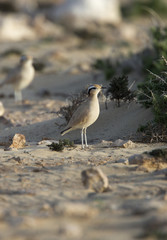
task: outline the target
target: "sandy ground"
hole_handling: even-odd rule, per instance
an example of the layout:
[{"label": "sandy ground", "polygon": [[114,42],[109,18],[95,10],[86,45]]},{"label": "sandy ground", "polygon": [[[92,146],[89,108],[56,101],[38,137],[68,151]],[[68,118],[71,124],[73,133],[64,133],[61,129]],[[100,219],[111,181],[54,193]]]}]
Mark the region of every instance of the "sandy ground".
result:
[{"label": "sandy ground", "polygon": [[[0,91],[5,97],[1,98],[6,110],[4,117],[0,121],[0,239],[6,240],[29,240],[75,239],[108,240],[112,239],[125,240],[136,239],[140,237],[144,239],[159,239],[158,236],[163,236],[163,229],[155,228],[167,226],[167,217],[165,212],[167,208],[166,179],[164,171],[147,171],[135,165],[124,164],[132,154],[139,154],[157,148],[163,148],[167,145],[162,143],[148,144],[136,142],[134,148],[117,148],[111,147],[111,142],[117,139],[136,139],[136,131],[139,125],[143,124],[152,119],[152,113],[134,102],[122,104],[118,109],[113,102],[109,102],[107,111],[103,99],[99,97],[101,109],[101,114],[96,123],[88,128],[88,138],[89,148],[82,150],[80,143],[80,131],[71,132],[64,137],[75,141],[76,148],[66,148],[61,152],[51,151],[46,144],[37,145],[43,139],[57,140],[61,139],[60,132],[65,122],[56,112],[67,103],[70,95],[79,92],[91,83],[106,83],[102,76],[95,79],[90,69],[83,71],[76,67],[78,63],[89,65],[91,59],[109,53],[109,47],[98,49],[79,50],[71,41],[71,47],[68,41],[65,46],[59,42],[43,44],[38,42],[33,42],[18,44],[1,44],[2,49],[21,46],[24,50],[42,59],[50,52],[56,52],[54,56],[48,57],[49,63],[44,71],[36,73],[35,80],[28,88],[23,91],[24,100],[23,104],[17,103],[10,96],[13,92],[11,86],[4,86]],[[108,177],[111,187],[111,191],[104,193],[98,193],[85,189],[81,180],[81,171],[91,167],[99,167]],[[28,145],[23,149],[4,151],[5,146],[16,133],[24,134]],[[1,80],[4,76],[3,70],[4,66],[12,67],[19,57],[12,55],[1,59]],[[42,93],[45,89],[50,93],[46,96]],[[133,74],[129,80],[133,81]],[[140,79],[140,75],[135,77]]]}]

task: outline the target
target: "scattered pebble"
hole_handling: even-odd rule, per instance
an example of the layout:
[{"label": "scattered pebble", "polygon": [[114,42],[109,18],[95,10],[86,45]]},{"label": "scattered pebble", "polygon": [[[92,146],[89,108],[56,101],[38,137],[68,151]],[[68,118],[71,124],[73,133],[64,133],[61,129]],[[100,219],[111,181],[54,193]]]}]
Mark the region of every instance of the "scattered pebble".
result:
[{"label": "scattered pebble", "polygon": [[[7,16],[1,16],[1,25],[0,29],[1,41],[19,41],[27,39],[34,39],[36,35],[35,31],[34,30],[29,24],[30,18],[29,19],[28,15],[9,15]],[[15,29],[15,31],[12,30]]]},{"label": "scattered pebble", "polygon": [[139,170],[147,170],[148,172],[151,171],[159,170],[167,168],[167,162],[165,157],[160,157],[154,156],[149,153],[145,153],[141,154],[136,154],[129,157],[128,162],[130,164],[134,164],[139,165]]},{"label": "scattered pebble", "polygon": [[92,168],[82,171],[81,175],[82,177],[82,182],[85,187],[99,193],[101,192],[105,192],[111,190],[109,184],[107,176],[98,168]]},{"label": "scattered pebble", "polygon": [[86,72],[90,72],[91,71],[91,67],[90,64],[89,64],[85,62],[86,63],[80,63],[79,65],[79,69],[80,67],[81,71]]},{"label": "scattered pebble", "polygon": [[48,145],[53,143],[54,141],[54,143],[58,143],[58,141],[52,140],[43,140],[39,142],[38,141],[37,145]]},{"label": "scattered pebble", "polygon": [[130,140],[123,140],[119,139],[115,141],[111,144],[111,147],[115,147],[128,148],[134,148],[135,147],[135,143],[134,143]]},{"label": "scattered pebble", "polygon": [[118,159],[120,160],[116,160],[116,163],[128,164],[128,160],[126,159]]},{"label": "scattered pebble", "polygon": [[13,138],[12,143],[10,146],[10,148],[17,148],[15,149],[24,148],[25,147],[26,141],[25,136],[22,134],[15,134]]},{"label": "scattered pebble", "polygon": [[63,3],[57,6],[52,8],[48,13],[50,17],[54,21],[58,20],[59,21],[64,21],[62,22],[68,24],[70,19],[70,24],[71,26],[80,27],[87,26],[85,27],[89,28],[92,22],[114,24],[119,24],[121,21],[121,16],[119,6],[120,8],[119,2],[115,0],[110,1],[106,0],[98,0],[98,4],[96,4],[96,2],[85,1],[81,0],[76,2],[75,0],[72,0],[68,1],[63,1]]},{"label": "scattered pebble", "polygon": [[130,156],[128,160],[128,162],[130,165],[133,164],[131,165],[135,164],[140,165],[144,163],[144,161],[149,160],[153,159],[151,160],[155,159],[147,155],[143,154],[135,154],[131,156]]},{"label": "scattered pebble", "polygon": [[44,203],[41,208],[41,210],[43,210],[47,211],[51,209],[51,207],[48,203]]}]

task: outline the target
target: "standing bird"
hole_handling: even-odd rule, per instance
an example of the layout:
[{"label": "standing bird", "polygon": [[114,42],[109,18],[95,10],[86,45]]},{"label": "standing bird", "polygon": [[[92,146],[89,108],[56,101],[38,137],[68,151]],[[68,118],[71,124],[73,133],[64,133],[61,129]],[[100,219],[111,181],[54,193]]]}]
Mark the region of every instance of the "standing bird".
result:
[{"label": "standing bird", "polygon": [[99,115],[100,111],[98,97],[98,93],[101,91],[102,87],[102,86],[95,84],[88,88],[88,97],[78,108],[74,113],[71,118],[68,124],[64,130],[61,133],[62,136],[67,133],[76,129],[81,129],[81,136],[82,148],[84,148],[84,137],[85,139],[85,146],[88,147],[87,140],[86,132],[87,128],[88,127],[94,123],[97,119]]},{"label": "standing bird", "polygon": [[11,71],[6,78],[1,84],[0,82],[0,87],[4,85],[5,84],[12,84],[14,89],[15,101],[22,101],[22,94],[21,90],[27,87],[32,81],[34,77],[35,71],[33,65],[33,60],[31,56],[22,55],[20,59],[20,63],[12,70]]}]

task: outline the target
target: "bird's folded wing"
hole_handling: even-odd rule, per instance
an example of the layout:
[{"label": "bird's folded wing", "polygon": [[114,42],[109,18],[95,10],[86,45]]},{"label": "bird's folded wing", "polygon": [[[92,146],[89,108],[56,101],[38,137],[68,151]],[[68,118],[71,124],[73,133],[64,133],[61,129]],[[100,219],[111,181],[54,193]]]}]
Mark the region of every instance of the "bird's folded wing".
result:
[{"label": "bird's folded wing", "polygon": [[78,125],[86,123],[88,119],[89,111],[87,105],[81,105],[74,113],[68,125],[70,126],[74,125]]},{"label": "bird's folded wing", "polygon": [[1,86],[5,84],[13,84],[18,81],[18,80],[20,77],[20,68],[18,67],[14,69],[9,72],[9,73],[2,83],[0,83],[0,87]]}]

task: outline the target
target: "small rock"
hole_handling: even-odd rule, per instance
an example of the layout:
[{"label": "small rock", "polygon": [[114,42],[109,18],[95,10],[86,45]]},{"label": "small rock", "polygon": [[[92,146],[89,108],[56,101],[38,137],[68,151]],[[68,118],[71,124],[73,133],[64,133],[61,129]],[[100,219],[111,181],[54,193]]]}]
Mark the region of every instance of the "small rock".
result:
[{"label": "small rock", "polygon": [[10,146],[10,148],[16,148],[16,149],[20,148],[24,148],[25,146],[26,140],[24,135],[22,134],[15,134],[13,138],[12,143]]},{"label": "small rock", "polygon": [[146,159],[147,158],[148,160],[148,156],[147,155],[145,156],[142,154],[137,154],[130,156],[128,160],[128,163],[131,165],[135,164],[139,165],[143,164],[145,158]]},{"label": "small rock", "polygon": [[43,203],[41,210],[43,210],[47,211],[51,209],[51,206],[49,204],[45,203],[44,205]]},{"label": "small rock", "polygon": [[113,141],[110,141],[102,140],[99,145],[100,148],[100,146],[104,148],[109,148],[111,146],[112,142]]},{"label": "small rock", "polygon": [[[29,15],[23,15],[19,14],[19,17],[16,13],[15,15],[1,16],[0,21],[0,29],[1,41],[19,41],[27,39],[35,39],[36,35],[35,31],[34,30],[30,25],[29,23],[30,19],[28,16]],[[14,29],[15,31],[12,30]]]},{"label": "small rock", "polygon": [[81,203],[71,202],[59,202],[55,207],[55,211],[57,214],[71,217],[88,218],[93,216],[97,214],[97,210],[87,205]]},{"label": "small rock", "polygon": [[118,159],[120,160],[116,160],[116,163],[128,164],[128,160],[126,159]]},{"label": "small rock", "polygon": [[81,172],[82,180],[83,184],[86,188],[91,189],[96,192],[105,192],[110,190],[110,188],[107,176],[105,176],[103,172],[100,169],[96,168],[92,168],[85,170]]},{"label": "small rock", "polygon": [[52,140],[43,140],[39,142],[38,141],[37,145],[49,145],[53,143],[54,141],[54,143],[58,143],[58,141]]},{"label": "small rock", "polygon": [[121,18],[120,7],[119,1],[113,0],[107,1],[109,0],[98,0],[98,2],[95,0],[77,0],[79,1],[73,0],[67,0],[69,1],[64,1],[58,6],[52,8],[50,12],[48,12],[50,18],[55,21],[59,20],[68,23],[69,23],[70,20],[70,25],[74,25],[77,27],[89,26],[91,22],[105,23],[114,24],[118,24],[121,22]]},{"label": "small rock", "polygon": [[111,147],[115,147],[130,148],[134,148],[135,147],[135,143],[134,143],[130,140],[123,140],[119,139],[115,141],[111,144]]},{"label": "small rock", "polygon": [[80,62],[79,67],[81,70],[81,71],[86,72],[90,72],[91,68],[89,64],[87,63],[81,63]]},{"label": "small rock", "polygon": [[136,154],[129,157],[128,162],[130,164],[136,164],[140,166],[139,169],[141,169],[149,171],[159,170],[167,168],[167,161],[165,159],[161,158],[157,158],[149,154],[144,153],[142,154]]},{"label": "small rock", "polygon": [[76,238],[81,237],[82,233],[82,231],[79,225],[72,223],[64,223],[64,224],[60,226],[58,230],[58,234],[63,235],[63,236],[68,238],[69,240],[69,236],[71,238]]}]

